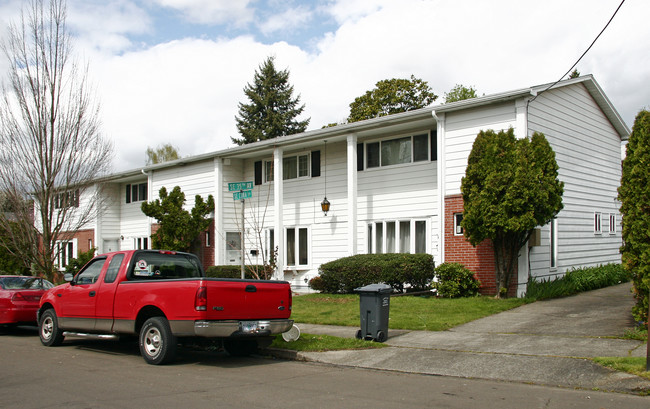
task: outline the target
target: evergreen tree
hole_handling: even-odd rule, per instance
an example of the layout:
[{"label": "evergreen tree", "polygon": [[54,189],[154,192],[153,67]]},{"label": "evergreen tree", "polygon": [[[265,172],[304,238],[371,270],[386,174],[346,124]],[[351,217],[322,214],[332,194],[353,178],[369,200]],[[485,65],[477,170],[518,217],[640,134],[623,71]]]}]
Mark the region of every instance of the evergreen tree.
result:
[{"label": "evergreen tree", "polygon": [[205,217],[215,210],[214,198],[210,194],[205,202],[200,195],[196,195],[194,208],[190,212],[184,209],[185,195],[177,185],[169,194],[166,188],[162,187],[159,192],[160,199],[150,202],[142,202],[141,209],[144,214],[155,219],[160,227],[152,236],[152,244],[154,248],[177,251],[189,252],[198,235],[209,227],[211,219]]},{"label": "evergreen tree", "polygon": [[238,131],[242,138],[231,137],[232,142],[238,145],[242,145],[263,140],[304,132],[309,124],[310,119],[299,121],[294,119],[304,111],[304,105],[299,105],[300,96],[292,98],[294,87],[288,83],[289,75],[289,70],[277,71],[274,64],[274,57],[269,57],[255,72],[253,84],[248,83],[243,91],[251,103],[238,103],[239,113],[235,118]]},{"label": "evergreen tree", "polygon": [[536,133],[530,138],[517,139],[511,127],[507,132],[481,131],[475,141],[468,159],[466,174],[461,183],[464,207],[463,219],[461,223],[466,237],[474,247],[487,239],[492,240],[496,267],[497,297],[507,294],[507,289],[516,265],[519,251],[525,244],[536,227],[549,223],[562,208],[563,183],[558,180],[558,166],[555,159],[555,154],[543,134]]},{"label": "evergreen tree", "polygon": [[637,115],[626,149],[626,157],[623,162],[622,178],[618,198],[621,203],[623,245],[621,249],[623,265],[632,276],[633,284],[633,290],[636,300],[636,304],[633,308],[633,317],[638,321],[648,323],[648,307],[650,287],[650,141],[650,111],[642,110]]}]

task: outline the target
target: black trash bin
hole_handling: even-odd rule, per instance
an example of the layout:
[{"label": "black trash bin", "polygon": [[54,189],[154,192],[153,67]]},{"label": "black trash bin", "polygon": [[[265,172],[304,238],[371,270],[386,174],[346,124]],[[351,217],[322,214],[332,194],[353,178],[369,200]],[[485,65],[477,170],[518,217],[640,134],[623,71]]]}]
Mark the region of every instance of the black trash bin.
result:
[{"label": "black trash bin", "polygon": [[361,329],[357,331],[356,337],[359,339],[373,340],[379,342],[387,341],[388,333],[389,312],[391,287],[385,284],[371,284],[354,290],[360,294],[360,319]]}]

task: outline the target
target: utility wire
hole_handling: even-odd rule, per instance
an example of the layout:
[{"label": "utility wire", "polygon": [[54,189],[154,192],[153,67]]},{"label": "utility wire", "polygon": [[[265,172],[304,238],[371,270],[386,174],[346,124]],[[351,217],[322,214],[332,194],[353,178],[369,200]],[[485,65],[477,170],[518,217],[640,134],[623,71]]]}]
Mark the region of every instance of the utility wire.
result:
[{"label": "utility wire", "polygon": [[595,43],[607,28],[610,24],[622,6],[626,2],[623,0],[621,2],[607,23],[604,27],[596,37],[591,44],[565,74],[561,76],[558,80],[546,88],[542,91],[536,94],[534,98],[533,98],[527,103],[533,102],[539,95],[548,90],[554,86],[558,83],[572,71],[575,67],[593,46]]}]

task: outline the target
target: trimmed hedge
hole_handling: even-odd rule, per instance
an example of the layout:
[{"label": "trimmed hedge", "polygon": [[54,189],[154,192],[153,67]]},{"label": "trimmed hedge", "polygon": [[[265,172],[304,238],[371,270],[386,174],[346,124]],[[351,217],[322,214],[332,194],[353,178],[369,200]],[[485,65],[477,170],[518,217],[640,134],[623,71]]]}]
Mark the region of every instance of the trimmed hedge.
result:
[{"label": "trimmed hedge", "polygon": [[435,275],[438,280],[431,285],[435,288],[440,296],[448,298],[467,297],[479,295],[480,281],[476,279],[474,273],[459,263],[443,263],[435,268]]},{"label": "trimmed hedge", "polygon": [[[207,277],[216,278],[241,278],[241,266],[237,265],[221,265],[217,266],[210,266],[205,271]],[[271,279],[272,274],[269,274],[267,278],[264,278],[264,265],[245,265],[245,279],[257,279],[252,273],[252,271],[257,271],[261,279]]]},{"label": "trimmed hedge", "polygon": [[319,276],[312,279],[309,283],[310,288],[325,293],[354,293],[355,288],[375,283],[385,283],[391,286],[395,291],[402,292],[406,285],[410,285],[412,291],[418,291],[427,290],[434,276],[434,264],[433,257],[428,254],[413,254],[391,253],[389,254],[365,254],[342,258],[321,265],[319,269]]}]

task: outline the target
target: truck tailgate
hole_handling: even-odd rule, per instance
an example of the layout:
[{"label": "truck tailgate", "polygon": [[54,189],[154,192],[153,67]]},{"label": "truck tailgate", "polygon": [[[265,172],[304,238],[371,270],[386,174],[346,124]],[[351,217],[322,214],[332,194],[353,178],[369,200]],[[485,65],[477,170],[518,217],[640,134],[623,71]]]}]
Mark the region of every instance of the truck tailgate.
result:
[{"label": "truck tailgate", "polygon": [[271,319],[285,319],[290,317],[291,311],[291,293],[290,286],[287,282],[277,281],[237,280],[211,279],[207,277],[205,281],[207,288],[207,320],[229,320],[233,319],[244,320]]}]

